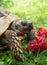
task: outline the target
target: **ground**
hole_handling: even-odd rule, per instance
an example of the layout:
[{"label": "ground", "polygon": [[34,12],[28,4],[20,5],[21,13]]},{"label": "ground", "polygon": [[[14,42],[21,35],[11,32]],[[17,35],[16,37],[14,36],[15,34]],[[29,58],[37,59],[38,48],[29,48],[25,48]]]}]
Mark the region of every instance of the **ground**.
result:
[{"label": "ground", "polygon": [[[36,28],[36,30],[41,27],[46,28],[47,30],[47,0],[1,0],[0,2],[0,6],[2,6],[7,10],[12,13],[15,14],[20,17],[24,19],[28,19],[32,21],[32,22]],[[47,50],[42,51],[44,52],[39,53],[39,51],[36,53],[35,54],[31,52],[28,53],[26,50],[26,47],[28,43],[27,39],[26,39],[22,41],[22,45],[23,47],[24,53],[28,60],[23,62],[19,61],[18,61],[14,58],[12,58],[9,48],[8,50],[0,51],[0,65],[47,65]]]}]

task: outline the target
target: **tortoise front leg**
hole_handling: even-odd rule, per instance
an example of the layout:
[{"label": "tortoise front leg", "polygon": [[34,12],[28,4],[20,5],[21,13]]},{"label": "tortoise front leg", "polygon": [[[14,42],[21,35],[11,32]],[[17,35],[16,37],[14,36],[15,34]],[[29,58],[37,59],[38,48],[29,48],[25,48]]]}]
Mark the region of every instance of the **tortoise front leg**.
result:
[{"label": "tortoise front leg", "polygon": [[9,43],[8,43],[12,54],[14,57],[15,55],[18,60],[20,58],[23,62],[25,59],[25,55],[24,57],[22,46],[21,48],[21,43],[17,35],[14,31],[10,30],[7,30],[4,35],[5,35]]}]

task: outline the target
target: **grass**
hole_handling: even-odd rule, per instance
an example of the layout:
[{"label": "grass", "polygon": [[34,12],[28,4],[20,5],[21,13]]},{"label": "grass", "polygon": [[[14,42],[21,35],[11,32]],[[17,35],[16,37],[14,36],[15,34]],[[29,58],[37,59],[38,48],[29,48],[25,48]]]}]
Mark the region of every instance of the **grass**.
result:
[{"label": "grass", "polygon": [[[34,25],[35,25],[36,29],[40,28],[41,27],[46,28],[47,30],[47,0],[3,0],[0,2],[0,6],[2,6],[7,10],[12,13],[15,14],[20,17],[24,19],[28,19],[31,20]],[[35,53],[29,52],[29,54],[26,50],[26,47],[28,43],[28,41],[27,40],[23,40],[22,44],[24,53],[28,60],[23,62],[19,61],[18,61],[14,58],[12,58],[11,53],[9,49],[8,50],[0,51],[0,65],[47,65],[47,50],[44,50],[44,51],[40,53],[38,52],[34,54]]]}]

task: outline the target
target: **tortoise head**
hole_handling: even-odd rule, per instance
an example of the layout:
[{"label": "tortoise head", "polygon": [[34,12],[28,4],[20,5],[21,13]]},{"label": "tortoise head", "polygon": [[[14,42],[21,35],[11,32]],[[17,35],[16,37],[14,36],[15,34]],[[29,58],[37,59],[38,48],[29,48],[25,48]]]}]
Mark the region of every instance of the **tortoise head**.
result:
[{"label": "tortoise head", "polygon": [[33,25],[31,21],[27,20],[22,20],[15,22],[16,21],[13,22],[11,28],[17,32],[17,33],[21,33],[25,34],[29,33],[29,31],[33,29]]}]

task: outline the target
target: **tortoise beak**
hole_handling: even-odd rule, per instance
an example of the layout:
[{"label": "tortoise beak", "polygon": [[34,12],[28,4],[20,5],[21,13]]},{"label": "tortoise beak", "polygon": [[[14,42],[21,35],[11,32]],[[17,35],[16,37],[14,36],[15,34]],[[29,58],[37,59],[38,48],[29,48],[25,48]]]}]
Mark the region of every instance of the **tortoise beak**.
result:
[{"label": "tortoise beak", "polygon": [[29,32],[31,29],[31,27],[29,26],[24,26],[26,27],[22,28],[21,32],[25,33],[23,34],[29,33]]}]

